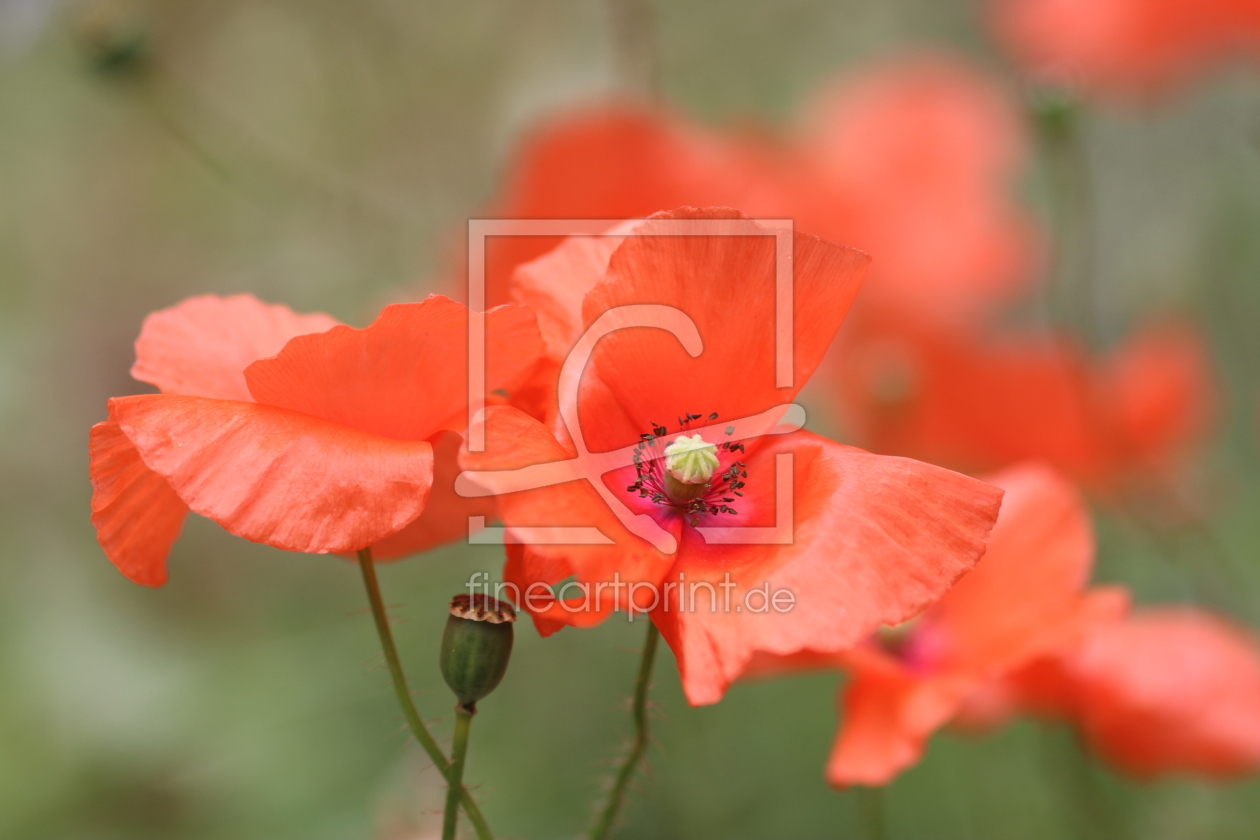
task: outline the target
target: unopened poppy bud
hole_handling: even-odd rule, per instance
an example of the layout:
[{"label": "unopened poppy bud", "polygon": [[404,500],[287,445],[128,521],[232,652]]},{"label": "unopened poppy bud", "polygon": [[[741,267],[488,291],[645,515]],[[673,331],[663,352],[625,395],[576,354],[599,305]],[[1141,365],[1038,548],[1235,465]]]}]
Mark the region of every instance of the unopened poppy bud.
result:
[{"label": "unopened poppy bud", "polygon": [[666,472],[665,479],[666,490],[675,501],[687,501],[703,494],[705,487],[711,480],[719,465],[716,445],[705,441],[698,433],[691,437],[682,435],[666,447],[664,452]]},{"label": "unopened poppy bud", "polygon": [[477,702],[495,689],[505,674],[513,645],[515,610],[508,604],[482,594],[461,594],[453,597],[441,646],[440,665],[444,679],[456,696],[460,706],[471,711]]}]

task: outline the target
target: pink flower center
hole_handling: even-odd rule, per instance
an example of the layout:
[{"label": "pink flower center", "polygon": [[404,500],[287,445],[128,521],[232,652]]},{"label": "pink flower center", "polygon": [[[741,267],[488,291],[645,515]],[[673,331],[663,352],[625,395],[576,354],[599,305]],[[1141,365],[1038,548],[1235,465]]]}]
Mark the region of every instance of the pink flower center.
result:
[{"label": "pink flower center", "polygon": [[[672,437],[665,426],[653,424],[653,432],[643,434],[634,454],[636,480],[626,489],[659,505],[676,510],[688,516],[690,524],[695,525],[702,515],[737,514],[731,505],[740,497],[748,474],[744,463],[736,460],[721,464],[734,453],[744,453],[744,445],[727,440],[711,443],[719,463],[716,468],[710,468],[708,477],[701,481],[692,473],[679,478],[677,466],[671,470],[667,462],[679,458],[676,454],[681,448],[696,449],[705,445],[698,434],[691,438],[684,437],[690,423],[703,417],[699,414],[688,414],[678,420],[680,432]],[[714,413],[707,418],[711,421],[717,419],[718,415]],[[727,434],[733,433],[735,427],[727,427]],[[685,441],[682,447],[675,445],[680,440]]]}]

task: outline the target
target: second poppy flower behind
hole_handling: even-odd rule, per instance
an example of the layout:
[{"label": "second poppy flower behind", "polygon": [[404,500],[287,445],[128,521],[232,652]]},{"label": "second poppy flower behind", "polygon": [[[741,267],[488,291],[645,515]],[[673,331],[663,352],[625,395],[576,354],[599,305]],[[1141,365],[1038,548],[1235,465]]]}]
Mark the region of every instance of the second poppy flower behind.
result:
[{"label": "second poppy flower behind", "polygon": [[[165,393],[118,397],[109,401],[109,420],[96,426],[92,436],[93,521],[109,558],[131,579],[152,586],[165,582],[165,557],[189,509],[211,519],[235,535],[286,550],[315,553],[346,553],[374,546],[388,559],[452,539],[466,528],[466,514],[488,512],[449,491],[459,434],[466,426],[468,309],[448,299],[435,295],[422,302],[391,305],[366,329],[352,329],[324,316],[298,316],[283,307],[268,307],[250,298],[198,298],[152,317],[140,339],[135,376],[159,385]],[[513,388],[536,363],[540,346],[533,315],[519,307],[500,307],[485,314],[487,388]]]},{"label": "second poppy flower behind", "polygon": [[[789,233],[791,293],[790,371],[784,371],[783,290],[776,288],[777,236],[733,210],[686,208],[655,216],[613,238],[574,238],[516,273],[513,298],[536,309],[548,353],[557,366],[605,314],[646,306],[677,314],[698,339],[683,347],[687,331],[639,325],[615,330],[598,340],[584,370],[569,370],[557,380],[559,416],[549,410],[534,418],[511,406],[490,407],[485,414],[485,450],[464,452],[466,488],[499,493],[500,512],[512,535],[530,528],[582,527],[598,529],[603,542],[509,545],[505,577],[523,593],[522,604],[545,636],[564,625],[591,626],[616,609],[648,612],[677,656],[687,699],[693,704],[715,703],[756,652],[787,654],[803,649],[837,651],[852,647],[882,624],[903,622],[940,597],[983,553],[1000,504],[1001,490],[973,478],[904,458],[875,456],[802,430],[770,429],[815,369],[861,285],[868,256],[800,233]],[[559,483],[525,490],[502,479],[507,472],[567,461],[576,467],[552,470]],[[627,452],[622,466],[584,469],[576,441],[594,453]],[[577,598],[555,586],[571,576],[583,591]],[[651,541],[636,535],[644,522],[663,539]],[[698,223],[694,231],[675,227],[685,220]]]},{"label": "second poppy flower behind", "polygon": [[1096,550],[1087,507],[1076,488],[1047,467],[1029,462],[990,477],[1007,492],[984,559],[945,596],[914,621],[882,630],[851,653],[826,655],[808,651],[789,657],[756,656],[746,674],[756,678],[819,668],[849,671],[850,678],[841,693],[842,722],[827,767],[827,779],[837,787],[887,784],[920,760],[931,736],[947,724],[987,731],[1024,712],[1077,725],[1086,743],[1118,769],[1145,778],[1178,772],[1225,778],[1260,771],[1260,646],[1248,632],[1200,609],[1148,608],[1129,614],[1129,592],[1118,586],[1087,586]]}]

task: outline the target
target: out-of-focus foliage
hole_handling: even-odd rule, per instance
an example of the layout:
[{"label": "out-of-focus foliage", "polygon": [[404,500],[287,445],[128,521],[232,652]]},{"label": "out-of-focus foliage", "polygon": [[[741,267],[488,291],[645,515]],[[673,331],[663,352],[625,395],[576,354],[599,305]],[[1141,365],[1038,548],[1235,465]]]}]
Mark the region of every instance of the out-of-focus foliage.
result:
[{"label": "out-of-focus foliage", "polygon": [[[362,324],[379,303],[437,285],[463,223],[490,196],[516,133],[554,106],[616,88],[606,5],[595,0],[468,0],[461,2],[234,0],[93,4],[0,0],[0,578],[0,837],[28,840],[426,837],[441,793],[400,726],[353,565],[251,546],[194,517],[172,555],[170,584],[157,592],[130,585],[101,556],[87,518],[86,435],[110,395],[142,391],[126,374],[142,316],[191,294],[247,292]],[[1255,411],[1260,379],[1260,74],[1237,71],[1145,108],[1091,111],[1085,138],[1097,189],[1096,307],[1111,338],[1151,312],[1180,307],[1204,319],[1224,389],[1221,424],[1190,494],[1206,522],[1164,527],[1144,510],[1100,512],[1099,580],[1127,583],[1140,601],[1198,602],[1260,627],[1260,478]],[[655,747],[622,837],[859,837],[870,802],[823,784],[837,678],[827,675],[736,686],[719,706],[688,709],[670,662],[658,665]],[[1129,783],[1082,756],[1068,732],[1024,722],[987,740],[936,739],[925,760],[884,793],[890,838],[1247,838],[1260,820],[1259,784]],[[784,121],[820,84],[874,56],[930,39],[1008,73],[972,7],[927,0],[757,3],[681,0],[657,4],[655,19],[663,93],[680,107],[714,122]],[[543,640],[522,624],[510,673],[481,710],[468,775],[502,836],[557,837],[578,833],[627,728],[623,711],[643,627],[619,621]],[[450,701],[436,668],[446,602],[474,570],[499,575],[500,551],[455,546],[381,570],[421,709],[449,733]],[[1025,181],[1028,202],[1044,212],[1044,191],[1034,169]]]}]

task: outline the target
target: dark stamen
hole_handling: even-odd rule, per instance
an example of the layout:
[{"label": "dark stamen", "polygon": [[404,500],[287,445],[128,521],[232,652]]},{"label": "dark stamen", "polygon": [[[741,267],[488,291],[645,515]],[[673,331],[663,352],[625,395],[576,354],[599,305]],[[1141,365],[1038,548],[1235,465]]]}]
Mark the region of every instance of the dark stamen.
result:
[{"label": "dark stamen", "polygon": [[[745,486],[747,474],[745,463],[738,461],[731,462],[721,473],[717,474],[705,485],[702,494],[686,502],[674,501],[666,489],[665,457],[657,452],[644,457],[642,453],[648,448],[657,449],[657,439],[667,437],[669,432],[666,427],[652,423],[652,433],[643,433],[632,455],[637,479],[627,487],[627,491],[660,505],[674,508],[687,515],[691,525],[696,526],[700,515],[737,514],[729,504],[744,494],[738,491]],[[744,453],[744,444],[726,441],[718,445],[718,450],[735,453]],[[688,413],[678,418],[679,428],[686,429],[692,421],[701,419],[704,415]],[[727,426],[726,435],[734,434],[735,426]],[[717,412],[707,416],[710,421],[718,418]]]}]

